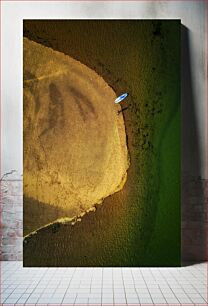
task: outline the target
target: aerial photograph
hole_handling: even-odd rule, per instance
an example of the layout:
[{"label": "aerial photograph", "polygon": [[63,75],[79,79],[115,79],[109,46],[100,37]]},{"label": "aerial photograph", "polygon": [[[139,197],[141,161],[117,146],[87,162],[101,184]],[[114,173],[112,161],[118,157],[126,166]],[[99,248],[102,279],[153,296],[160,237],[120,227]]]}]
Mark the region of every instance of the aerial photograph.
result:
[{"label": "aerial photograph", "polygon": [[100,20],[28,19],[23,22],[23,140],[24,157],[23,190],[24,195],[23,206],[23,263],[25,267],[128,267],[181,266],[181,130],[180,76],[181,24],[180,19],[170,20],[109,20]]}]

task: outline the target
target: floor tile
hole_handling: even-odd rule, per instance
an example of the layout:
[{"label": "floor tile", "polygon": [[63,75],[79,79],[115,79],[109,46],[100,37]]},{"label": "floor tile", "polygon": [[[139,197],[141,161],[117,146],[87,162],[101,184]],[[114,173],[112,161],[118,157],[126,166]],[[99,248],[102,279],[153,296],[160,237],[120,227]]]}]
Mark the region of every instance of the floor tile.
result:
[{"label": "floor tile", "polygon": [[152,305],[153,301],[157,305],[167,304],[172,305],[186,304],[193,305],[205,305],[207,297],[207,268],[206,264],[200,264],[179,268],[104,268],[39,268],[23,268],[21,262],[1,262],[2,268],[2,293],[1,297],[5,305],[10,305],[16,301],[16,305],[22,305],[26,302],[27,305],[37,303],[38,306],[45,304],[58,306],[62,303],[64,305],[81,305],[87,305],[91,302],[95,305],[113,305]]}]

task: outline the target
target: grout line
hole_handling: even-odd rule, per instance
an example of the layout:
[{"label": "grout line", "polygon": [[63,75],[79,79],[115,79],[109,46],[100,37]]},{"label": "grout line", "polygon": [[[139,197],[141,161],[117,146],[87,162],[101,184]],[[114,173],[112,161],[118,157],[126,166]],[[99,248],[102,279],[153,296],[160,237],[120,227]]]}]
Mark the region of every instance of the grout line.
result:
[{"label": "grout line", "polygon": [[121,269],[122,283],[123,283],[125,298],[126,304],[127,306],[127,302],[126,291],[124,280],[123,275],[123,271],[125,270]]},{"label": "grout line", "polygon": [[[70,284],[72,280],[75,273],[75,269],[74,269],[72,274],[71,277],[70,281],[63,297],[62,303],[66,295],[66,293],[70,286]],[[74,300],[75,302],[77,295],[77,293],[76,296]]]},{"label": "grout line", "polygon": [[150,297],[152,301],[153,306],[154,304],[152,297],[152,296],[147,285],[146,281],[142,272],[142,271],[141,269],[141,274],[147,289],[149,293]]},{"label": "grout line", "polygon": [[139,295],[136,289],[135,284],[135,280],[132,268],[131,270],[131,274],[134,282],[134,286],[137,297],[140,304],[141,306]]}]

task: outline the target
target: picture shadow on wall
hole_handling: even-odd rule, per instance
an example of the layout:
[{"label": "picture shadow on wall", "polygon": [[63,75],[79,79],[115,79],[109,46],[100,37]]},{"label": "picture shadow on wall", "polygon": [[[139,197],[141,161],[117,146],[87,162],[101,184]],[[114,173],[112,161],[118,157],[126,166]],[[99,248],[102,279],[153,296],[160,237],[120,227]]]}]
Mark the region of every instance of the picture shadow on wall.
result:
[{"label": "picture shadow on wall", "polygon": [[194,78],[191,66],[190,34],[190,30],[182,24],[181,33],[181,94],[182,116],[182,162],[181,169],[182,173],[181,200],[182,224],[181,233],[181,257],[183,266],[189,264],[203,261],[206,257],[206,231],[203,217],[205,209],[204,185],[204,181],[200,176],[200,172],[202,168],[202,162],[199,144],[199,123],[197,122],[196,111],[196,107],[197,103],[193,88],[194,86]]}]

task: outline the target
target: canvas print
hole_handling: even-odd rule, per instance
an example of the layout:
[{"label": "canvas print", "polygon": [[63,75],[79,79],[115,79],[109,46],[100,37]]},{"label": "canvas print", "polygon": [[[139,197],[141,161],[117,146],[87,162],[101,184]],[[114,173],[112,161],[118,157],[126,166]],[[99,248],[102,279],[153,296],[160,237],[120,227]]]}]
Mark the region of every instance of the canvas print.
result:
[{"label": "canvas print", "polygon": [[97,267],[180,266],[180,121],[181,117],[180,102],[180,20],[23,20],[23,94],[24,190],[24,238],[23,243],[24,267]]}]

